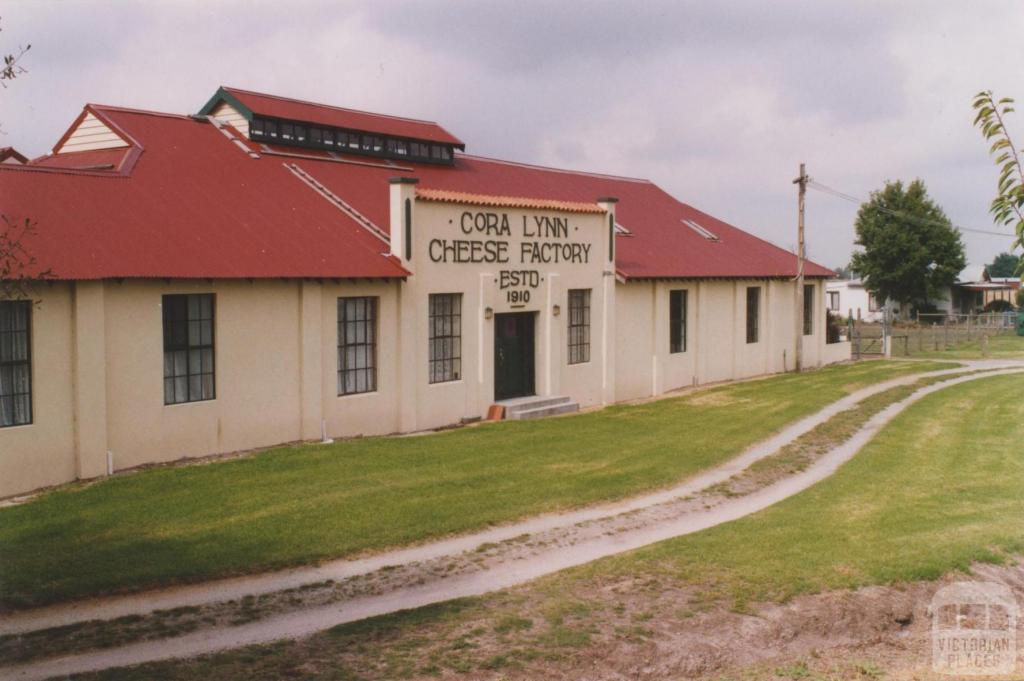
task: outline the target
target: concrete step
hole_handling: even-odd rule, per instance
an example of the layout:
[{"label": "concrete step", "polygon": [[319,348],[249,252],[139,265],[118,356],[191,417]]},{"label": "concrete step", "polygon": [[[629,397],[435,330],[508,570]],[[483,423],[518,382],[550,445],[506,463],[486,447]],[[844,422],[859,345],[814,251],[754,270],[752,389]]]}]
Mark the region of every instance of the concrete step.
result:
[{"label": "concrete step", "polygon": [[579,404],[575,402],[567,401],[553,404],[516,411],[512,413],[506,412],[506,419],[519,420],[533,419],[559,415],[569,413],[573,413],[579,411]]},{"label": "concrete step", "polygon": [[511,418],[511,414],[518,413],[525,411],[564,404],[571,402],[570,398],[566,396],[531,396],[500,401],[498,404],[505,408],[506,418]]}]

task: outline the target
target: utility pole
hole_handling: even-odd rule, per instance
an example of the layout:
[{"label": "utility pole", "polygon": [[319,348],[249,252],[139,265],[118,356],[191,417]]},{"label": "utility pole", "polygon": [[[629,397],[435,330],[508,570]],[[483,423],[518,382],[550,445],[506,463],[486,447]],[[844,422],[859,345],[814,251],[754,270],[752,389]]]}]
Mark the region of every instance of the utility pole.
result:
[{"label": "utility pole", "polygon": [[805,225],[804,221],[805,213],[805,201],[807,185],[810,179],[806,173],[805,164],[801,163],[799,168],[800,174],[792,183],[799,185],[798,202],[798,238],[796,288],[794,317],[795,321],[795,371],[799,373],[802,369],[802,350],[804,303],[804,293]]}]

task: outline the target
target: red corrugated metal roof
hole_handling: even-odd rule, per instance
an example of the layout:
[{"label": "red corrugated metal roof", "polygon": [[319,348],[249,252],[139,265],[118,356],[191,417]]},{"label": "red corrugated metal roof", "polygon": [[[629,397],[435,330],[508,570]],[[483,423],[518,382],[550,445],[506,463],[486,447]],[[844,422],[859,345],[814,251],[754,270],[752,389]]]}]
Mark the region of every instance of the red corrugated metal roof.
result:
[{"label": "red corrugated metal roof", "polygon": [[82,169],[86,168],[95,169],[104,166],[110,166],[115,170],[120,169],[122,163],[132,151],[132,147],[117,147],[119,148],[94,150],[54,154],[50,154],[31,160],[30,165],[41,167],[76,169]]},{"label": "red corrugated metal roof", "polygon": [[0,166],[0,203],[6,216],[16,219],[30,218],[36,225],[36,234],[25,244],[41,270],[50,269],[58,279],[89,279],[130,277],[193,278],[346,277],[402,277],[408,273],[391,257],[383,255],[388,246],[283,168],[278,158],[252,159],[234,145],[210,123],[189,118],[94,107],[97,114],[126,128],[144,149],[130,173],[80,171],[33,166]]},{"label": "red corrugated metal roof", "polygon": [[[91,111],[126,133],[134,142],[119,170],[78,170],[51,167],[53,156],[28,166],[0,165],[0,201],[6,216],[31,218],[38,224],[36,236],[27,244],[42,269],[52,269],[59,278],[82,279],[129,277],[208,278],[319,277],[400,277],[408,274],[395,259],[384,255],[387,245],[285,167],[294,164],[384,231],[389,227],[389,181],[397,171],[387,165],[276,157],[268,154],[254,159],[208,122],[189,117],[96,106]],[[422,186],[440,192],[539,199],[592,205],[599,197],[618,197],[617,219],[631,234],[617,238],[617,271],[625,278],[738,278],[793,277],[796,273],[796,256],[673,198],[649,181],[552,169],[458,154],[452,166],[408,164],[401,174],[419,177]],[[694,220],[719,238],[711,242],[681,221]],[[831,270],[808,262],[804,272],[811,277],[831,276]]]},{"label": "red corrugated metal roof", "polygon": [[[592,202],[601,197],[617,197],[616,220],[632,234],[617,238],[617,269],[622,276],[629,278],[791,277],[796,275],[796,257],[789,252],[677,200],[647,180],[560,170],[458,154],[452,167],[413,163],[416,172],[402,174],[414,176],[430,189],[477,194],[537,197],[555,201]],[[363,214],[386,229],[388,225],[388,180],[395,172],[385,168],[364,168],[341,163],[303,160],[296,162],[335,193],[341,195]],[[810,277],[832,277],[832,270],[807,261],[804,273]],[[717,236],[719,241],[709,241],[683,223],[684,219],[694,220]]]},{"label": "red corrugated metal roof", "polygon": [[332,126],[365,132],[376,133],[449,144],[464,147],[462,141],[434,122],[377,114],[243,90],[231,87],[223,87],[224,90],[255,114],[284,119]]}]

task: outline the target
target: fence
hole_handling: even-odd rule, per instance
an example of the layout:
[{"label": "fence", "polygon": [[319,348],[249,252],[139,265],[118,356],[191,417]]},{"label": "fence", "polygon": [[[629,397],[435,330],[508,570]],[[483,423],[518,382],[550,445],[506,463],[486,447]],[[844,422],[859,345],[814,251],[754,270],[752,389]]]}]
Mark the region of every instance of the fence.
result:
[{"label": "fence", "polygon": [[916,317],[918,325],[951,325],[955,327],[962,327],[967,329],[980,328],[1014,329],[1016,327],[1017,311],[1013,310],[1002,312],[996,312],[976,314],[928,313],[918,313]]},{"label": "fence", "polygon": [[900,324],[891,322],[873,323],[849,323],[847,332],[851,340],[851,352],[854,359],[882,356],[885,352],[883,336],[888,325],[891,356],[911,356],[918,353],[948,350],[962,343],[978,339],[982,336],[1007,335],[1015,332],[1016,314],[992,313],[975,315],[921,314],[919,323]]}]

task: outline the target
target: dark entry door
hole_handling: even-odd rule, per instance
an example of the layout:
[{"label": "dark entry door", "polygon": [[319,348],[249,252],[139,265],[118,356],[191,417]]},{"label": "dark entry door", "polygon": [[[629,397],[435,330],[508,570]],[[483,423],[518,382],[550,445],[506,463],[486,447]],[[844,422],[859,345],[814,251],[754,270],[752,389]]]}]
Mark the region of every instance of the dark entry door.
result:
[{"label": "dark entry door", "polygon": [[534,325],[535,313],[511,313],[496,315],[494,360],[495,366],[495,399],[500,400],[531,395],[535,395],[534,336]]}]

